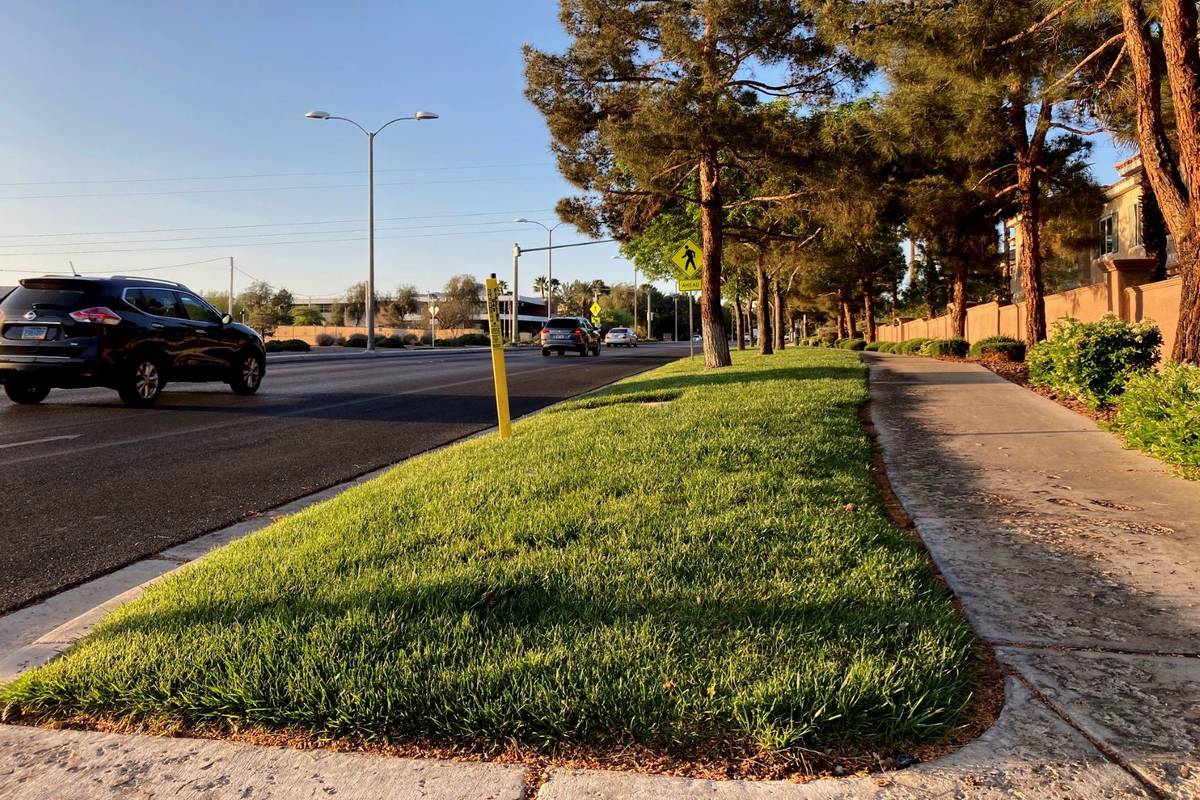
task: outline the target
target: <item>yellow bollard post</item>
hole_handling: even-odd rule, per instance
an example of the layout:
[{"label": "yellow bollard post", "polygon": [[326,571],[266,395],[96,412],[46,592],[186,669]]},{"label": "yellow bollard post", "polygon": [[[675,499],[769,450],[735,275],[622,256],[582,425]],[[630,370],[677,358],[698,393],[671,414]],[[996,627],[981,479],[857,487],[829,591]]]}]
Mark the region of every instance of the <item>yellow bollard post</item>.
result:
[{"label": "yellow bollard post", "polygon": [[[498,282],[494,272],[486,280],[486,302],[488,314],[490,342],[500,438],[504,440],[511,437],[511,424],[506,370],[505,365],[503,338],[500,323],[500,310]],[[514,326],[517,317],[514,313]]]}]

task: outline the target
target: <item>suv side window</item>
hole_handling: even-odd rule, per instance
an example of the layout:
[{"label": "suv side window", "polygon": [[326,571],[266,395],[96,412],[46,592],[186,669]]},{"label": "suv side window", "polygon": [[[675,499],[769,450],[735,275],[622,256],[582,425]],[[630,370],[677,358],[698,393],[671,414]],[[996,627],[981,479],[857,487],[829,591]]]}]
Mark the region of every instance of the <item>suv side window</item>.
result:
[{"label": "suv side window", "polygon": [[186,293],[177,293],[186,319],[194,321],[216,324],[220,323],[221,317],[199,298]]},{"label": "suv side window", "polygon": [[143,313],[161,317],[178,318],[180,315],[177,307],[175,293],[169,290],[153,288],[128,289],[125,294],[126,300]]}]

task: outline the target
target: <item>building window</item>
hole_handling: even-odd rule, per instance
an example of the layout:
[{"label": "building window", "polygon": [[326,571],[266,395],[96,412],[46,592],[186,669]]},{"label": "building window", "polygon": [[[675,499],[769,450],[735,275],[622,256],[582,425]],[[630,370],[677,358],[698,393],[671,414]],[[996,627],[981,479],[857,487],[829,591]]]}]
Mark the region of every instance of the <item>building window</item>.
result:
[{"label": "building window", "polygon": [[1116,213],[1107,216],[1100,220],[1099,227],[1100,240],[1098,254],[1100,256],[1116,253],[1117,248]]}]

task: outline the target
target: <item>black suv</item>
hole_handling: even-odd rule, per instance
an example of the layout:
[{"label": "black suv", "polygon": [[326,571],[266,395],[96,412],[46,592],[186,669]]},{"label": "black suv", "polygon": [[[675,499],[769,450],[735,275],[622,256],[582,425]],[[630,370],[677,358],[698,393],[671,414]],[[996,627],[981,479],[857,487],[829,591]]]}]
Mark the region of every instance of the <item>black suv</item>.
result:
[{"label": "black suv", "polygon": [[120,276],[110,278],[48,277],[25,279],[0,302],[0,380],[9,399],[24,404],[40,403],[52,388],[109,387],[117,390],[126,405],[146,407],[155,403],[167,381],[226,381],[236,394],[251,395],[258,390],[265,372],[265,348],[260,335],[251,328],[235,323],[181,284],[160,280]]},{"label": "black suv", "polygon": [[556,317],[550,319],[541,331],[541,347],[543,356],[549,356],[552,350],[562,355],[568,350],[576,352],[585,357],[590,353],[599,357],[601,348],[601,338],[599,330],[594,327],[588,319],[580,317]]}]

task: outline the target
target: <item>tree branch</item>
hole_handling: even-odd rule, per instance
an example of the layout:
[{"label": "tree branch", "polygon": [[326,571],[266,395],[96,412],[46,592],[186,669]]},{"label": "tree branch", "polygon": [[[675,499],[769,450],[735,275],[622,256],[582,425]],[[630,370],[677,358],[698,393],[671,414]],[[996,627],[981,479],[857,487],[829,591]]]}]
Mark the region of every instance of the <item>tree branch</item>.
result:
[{"label": "tree branch", "polygon": [[987,50],[1006,47],[1036,33],[1052,24],[1060,17],[1066,14],[1074,4],[1076,0],[1066,0],[1063,5],[1053,11],[1041,20],[1023,31],[997,44],[988,46],[983,49]]},{"label": "tree branch", "polygon": [[1045,89],[1042,93],[1043,98],[1049,95],[1056,89],[1071,80],[1080,71],[1091,62],[1102,55],[1107,49],[1118,42],[1123,40],[1125,36],[1124,32],[1119,32],[1111,37],[1085,57],[1085,58],[1059,78],[1056,82]]}]

